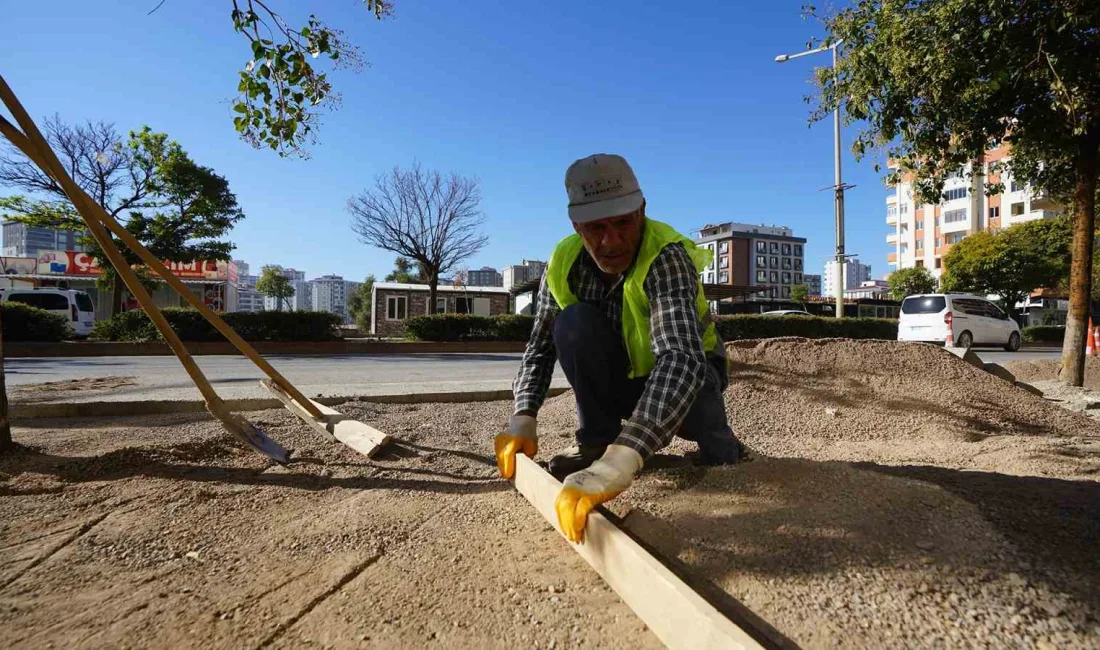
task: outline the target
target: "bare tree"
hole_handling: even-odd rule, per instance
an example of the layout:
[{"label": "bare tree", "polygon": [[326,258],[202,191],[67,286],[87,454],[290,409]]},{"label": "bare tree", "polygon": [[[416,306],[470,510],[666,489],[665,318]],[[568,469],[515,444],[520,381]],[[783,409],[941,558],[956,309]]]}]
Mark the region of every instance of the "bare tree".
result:
[{"label": "bare tree", "polygon": [[407,171],[396,166],[390,173],[376,177],[374,187],[349,200],[347,208],[352,215],[352,227],[362,243],[389,251],[418,262],[426,276],[429,287],[429,305],[435,305],[439,276],[453,269],[484,247],[489,239],[478,231],[485,221],[480,208],[480,193],[477,180],[463,177],[453,173],[446,176],[437,171],[425,171],[415,162]]}]

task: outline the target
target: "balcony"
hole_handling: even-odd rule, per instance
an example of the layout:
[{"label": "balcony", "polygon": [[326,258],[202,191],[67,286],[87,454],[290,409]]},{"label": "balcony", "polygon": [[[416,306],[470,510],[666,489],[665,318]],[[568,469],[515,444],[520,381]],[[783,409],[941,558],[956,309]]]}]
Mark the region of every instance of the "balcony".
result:
[{"label": "balcony", "polygon": [[897,263],[897,257],[896,253],[889,253],[887,257],[887,262],[892,265],[896,265]]},{"label": "balcony", "polygon": [[896,211],[887,211],[886,221],[887,225],[896,225],[898,222],[898,216]]},{"label": "balcony", "polygon": [[1033,193],[1031,199],[1031,207],[1033,211],[1054,210],[1058,209],[1060,207],[1057,202],[1054,201],[1049,193],[1045,191],[1038,191]]},{"label": "balcony", "polygon": [[897,231],[888,231],[886,238],[886,244],[896,244],[898,240],[898,235]]}]

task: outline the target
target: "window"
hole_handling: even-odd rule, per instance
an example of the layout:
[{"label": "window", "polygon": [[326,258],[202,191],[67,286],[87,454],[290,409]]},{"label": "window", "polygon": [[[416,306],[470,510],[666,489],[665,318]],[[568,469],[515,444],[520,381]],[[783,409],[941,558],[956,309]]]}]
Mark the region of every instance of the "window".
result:
[{"label": "window", "polygon": [[406,316],[407,299],[406,296],[387,296],[387,320],[404,320]]},{"label": "window", "polygon": [[947,179],[954,179],[961,178],[963,172],[962,168],[949,172],[946,176]]},{"label": "window", "polygon": [[490,316],[490,299],[486,297],[475,297],[473,300],[473,313],[478,316]]},{"label": "window", "polygon": [[934,224],[936,227],[940,226],[941,222],[941,218],[938,214],[934,218]]},{"label": "window", "polygon": [[728,268],[729,264],[729,256],[722,256],[719,261],[719,268],[723,269]]},{"label": "window", "polygon": [[756,279],[758,283],[765,282],[767,281],[767,270],[758,270],[756,275]]},{"label": "window", "polygon": [[903,215],[908,214],[909,210],[909,205],[907,204],[901,204],[899,207],[899,212]]},{"label": "window", "polygon": [[780,253],[779,252],[779,246],[778,242],[771,242],[770,245],[770,252],[774,254]]},{"label": "window", "polygon": [[779,268],[779,258],[777,257],[771,257],[770,260],[770,264],[771,268]]},{"label": "window", "polygon": [[922,230],[923,228],[923,220],[916,220],[914,223],[914,229],[917,230]]},{"label": "window", "polygon": [[990,219],[999,218],[1000,216],[1000,211],[999,207],[990,207],[988,211]]},{"label": "window", "polygon": [[956,223],[965,221],[967,218],[967,212],[964,208],[959,210],[952,210],[944,212],[943,218],[945,224]]},{"label": "window", "polygon": [[792,279],[792,274],[789,272],[783,272],[782,275],[782,283],[786,284],[790,284]]},{"label": "window", "polygon": [[941,247],[941,238],[937,237],[935,239],[935,248],[938,249]]},{"label": "window", "polygon": [[923,240],[921,239],[917,239],[915,243],[915,249],[918,250],[922,250],[923,248]]},{"label": "window", "polygon": [[80,292],[75,294],[78,311],[91,312],[95,311],[95,308],[89,296],[86,293]]},{"label": "window", "polygon": [[791,291],[791,287],[789,286],[783,286],[782,289],[782,296],[785,298],[789,298],[790,296]]},{"label": "window", "polygon": [[471,313],[470,299],[463,297],[455,297],[455,306],[454,313],[463,314],[467,314]]},{"label": "window", "polygon": [[924,260],[922,259],[917,259],[915,262],[915,266],[921,268],[925,267],[924,266]]},{"label": "window", "polygon": [[763,241],[756,241],[756,251],[759,253],[767,253],[767,243]]},{"label": "window", "polygon": [[794,261],[794,269],[797,270],[802,270],[803,266],[803,262],[801,258],[796,258]]},{"label": "window", "polygon": [[914,314],[936,314],[941,312],[947,308],[946,299],[942,296],[933,296],[929,297],[910,297],[903,300],[901,307],[901,313],[909,315]]},{"label": "window", "polygon": [[892,205],[887,207],[887,216],[889,220],[897,216],[897,207]]},{"label": "window", "polygon": [[790,270],[792,267],[792,260],[789,258],[783,258],[782,263],[782,268],[785,270]]},{"label": "window", "polygon": [[724,284],[729,282],[729,276],[728,271],[721,271],[719,277],[720,282]]},{"label": "window", "polygon": [[940,269],[942,265],[942,261],[940,257],[936,257],[934,261],[934,268],[939,269]]},{"label": "window", "polygon": [[794,244],[794,255],[799,257],[803,255],[802,245],[798,244]]},{"label": "window", "polygon": [[447,301],[446,297],[437,297],[436,302],[436,308],[435,313],[446,313],[447,305]]},{"label": "window", "polygon": [[69,312],[70,308],[68,299],[64,295],[53,293],[44,293],[21,293],[11,294],[9,298],[10,301],[21,303],[44,310]]},{"label": "window", "polygon": [[783,244],[782,245],[782,254],[785,255],[791,255],[791,251],[792,249],[790,244],[786,243],[785,243]]},{"label": "window", "polygon": [[947,201],[955,200],[965,198],[968,194],[968,188],[956,188],[954,189],[948,190],[943,193],[944,200]]},{"label": "window", "polygon": [[1025,186],[1019,183],[1015,179],[1011,183],[1011,192],[1019,192],[1024,190]]},{"label": "window", "polygon": [[770,282],[774,283],[778,283],[779,281],[779,273],[776,271],[771,271],[769,276]]},{"label": "window", "polygon": [[756,266],[762,268],[767,266],[767,258],[764,256],[756,256]]},{"label": "window", "polygon": [[1011,215],[1015,217],[1024,215],[1025,211],[1025,204],[1022,202],[1018,203],[1013,203],[1011,206]]},{"label": "window", "polygon": [[728,241],[724,241],[719,244],[719,252],[722,253],[728,253],[729,249],[729,243]]},{"label": "window", "polygon": [[794,276],[794,283],[797,284],[802,284],[804,280],[803,279],[803,275],[800,273],[795,273]]},{"label": "window", "polygon": [[944,239],[946,244],[950,245],[955,244],[962,240],[966,235],[966,233],[963,233],[950,233],[945,235]]}]

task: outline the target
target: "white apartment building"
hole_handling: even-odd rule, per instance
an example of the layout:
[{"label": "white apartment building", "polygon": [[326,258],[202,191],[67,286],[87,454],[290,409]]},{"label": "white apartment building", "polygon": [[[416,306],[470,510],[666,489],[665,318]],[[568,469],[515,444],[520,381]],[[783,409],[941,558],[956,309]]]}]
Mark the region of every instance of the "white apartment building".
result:
[{"label": "white apartment building", "polygon": [[[842,271],[843,290],[846,292],[860,287],[862,283],[871,279],[871,265],[860,263],[858,259],[852,258],[845,261]],[[835,298],[837,293],[836,288],[837,269],[838,265],[835,259],[825,262],[823,275],[821,277],[821,295]]]},{"label": "white apartment building", "polygon": [[502,271],[502,284],[503,288],[507,289],[541,277],[545,272],[547,264],[546,262],[534,260],[523,260],[521,265],[513,265],[504,267]]},{"label": "white apartment building", "polygon": [[348,298],[359,287],[360,283],[344,280],[340,275],[324,275],[310,282],[311,290],[312,311],[325,311],[337,314],[342,317],[345,324],[352,322],[348,309]]},{"label": "white apartment building", "polygon": [[[986,153],[972,177],[973,165],[968,164],[948,178],[943,191],[943,200],[937,204],[921,204],[913,194],[912,184],[907,181],[900,182],[886,198],[887,243],[893,248],[887,260],[893,270],[923,266],[938,278],[942,272],[942,258],[953,245],[972,233],[987,230],[995,233],[1006,227],[1029,220],[1053,218],[1061,214],[1056,204],[1044,193],[1035,192],[1012,178],[1010,173],[999,174],[994,169],[994,163],[1008,159],[1009,151],[1006,145]],[[1003,182],[1003,193],[987,196],[983,190],[986,181]]]},{"label": "white apartment building", "polygon": [[[312,309],[312,287],[305,279],[305,273],[291,268],[286,268],[276,265],[271,265],[280,270],[284,276],[288,278],[294,290],[294,296],[283,300],[282,310],[293,311],[304,311]],[[271,311],[278,311],[275,298],[264,296],[264,310]]]}]

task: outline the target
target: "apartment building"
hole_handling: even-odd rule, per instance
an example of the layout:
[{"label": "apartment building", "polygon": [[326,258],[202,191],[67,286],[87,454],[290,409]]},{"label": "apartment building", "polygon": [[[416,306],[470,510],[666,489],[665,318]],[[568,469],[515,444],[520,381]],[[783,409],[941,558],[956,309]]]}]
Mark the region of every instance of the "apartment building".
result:
[{"label": "apartment building", "polygon": [[822,295],[822,276],[815,274],[803,274],[803,281],[808,287],[808,296],[819,297]]},{"label": "apartment building", "polygon": [[86,250],[78,243],[84,233],[29,226],[25,224],[13,221],[2,223],[3,253],[4,257],[37,257],[40,251],[73,251],[80,252]]},{"label": "apartment building", "polygon": [[466,285],[472,287],[503,287],[503,278],[502,274],[492,267],[486,266],[476,270],[468,270],[466,274]]},{"label": "apartment building", "polygon": [[315,311],[325,311],[337,314],[342,317],[345,324],[349,324],[353,322],[348,310],[348,299],[357,289],[361,283],[344,280],[340,275],[324,275],[310,282],[311,309]]},{"label": "apartment building", "polygon": [[509,290],[516,286],[521,285],[531,280],[542,277],[545,272],[547,264],[546,262],[534,260],[523,260],[520,265],[513,265],[504,267],[502,271],[502,287]]},{"label": "apartment building", "polygon": [[[287,278],[294,289],[294,295],[287,299],[283,299],[282,310],[293,311],[312,310],[312,287],[305,279],[305,273],[292,268],[286,268],[276,265],[270,265],[278,269]],[[275,298],[264,296],[264,309],[268,311],[277,311]]]},{"label": "apartment building", "polygon": [[[952,246],[970,234],[984,230],[995,232],[1017,223],[1032,220],[1053,218],[1061,214],[1059,207],[1047,194],[1035,191],[1014,179],[1009,172],[999,173],[995,164],[1010,159],[1007,145],[987,152],[981,162],[967,165],[950,175],[944,187],[942,200],[937,204],[923,204],[914,195],[910,181],[899,182],[886,196],[886,243],[893,247],[887,261],[893,269],[926,267],[938,278],[943,270],[943,257]],[[1003,182],[1004,192],[989,196],[985,195],[984,186],[987,181],[992,183]]]},{"label": "apartment building", "polygon": [[741,286],[766,286],[766,291],[759,294],[760,298],[789,298],[792,285],[804,283],[804,252],[805,238],[795,237],[789,227],[728,222],[719,224],[709,224],[700,229],[695,243],[714,252],[714,261],[701,273],[702,283]]},{"label": "apartment building", "polygon": [[[845,261],[841,270],[842,275],[843,291],[847,292],[859,287],[865,282],[871,279],[871,265],[860,263],[858,259],[852,258]],[[837,269],[839,264],[834,260],[825,262],[821,283],[821,288],[823,295],[835,298],[837,293],[836,288]]]}]

